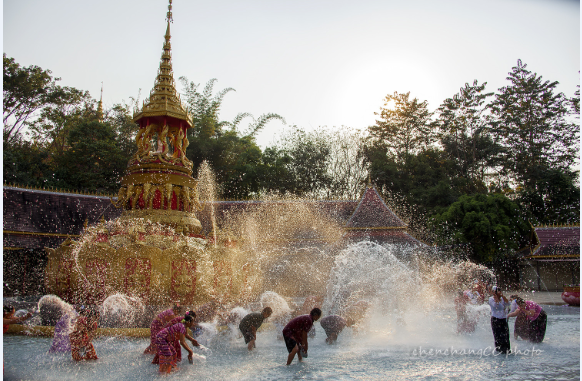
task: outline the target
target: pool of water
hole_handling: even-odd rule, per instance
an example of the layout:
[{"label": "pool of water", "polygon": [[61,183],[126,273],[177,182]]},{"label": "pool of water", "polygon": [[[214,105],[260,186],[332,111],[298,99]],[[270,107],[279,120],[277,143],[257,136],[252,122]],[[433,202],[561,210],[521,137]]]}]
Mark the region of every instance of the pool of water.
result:
[{"label": "pool of water", "polygon": [[492,355],[493,340],[488,316],[482,316],[476,331],[470,335],[455,335],[456,322],[453,306],[442,311],[416,312],[404,316],[405,325],[393,324],[380,316],[374,316],[368,322],[368,327],[356,333],[348,328],[340,335],[337,344],[329,346],[324,342],[325,332],[316,322],[316,337],[310,340],[309,357],[302,362],[286,366],[287,351],[283,341],[278,340],[274,330],[264,330],[258,333],[257,349],[249,354],[242,338],[235,334],[221,333],[206,343],[211,350],[205,360],[199,359],[192,365],[187,362],[185,350],[178,370],[169,376],[159,376],[157,366],[151,364],[152,356],[142,354],[149,340],[112,337],[94,339],[99,361],[74,363],[70,355],[47,355],[52,339],[46,338],[7,335],[3,337],[4,351],[4,380],[153,380],[157,379],[244,380],[306,379],[311,380],[398,380],[419,379],[423,380],[444,379],[462,380],[499,379],[519,380],[554,379],[580,379],[580,308],[564,306],[543,306],[548,315],[546,338],[540,345],[513,339],[513,318],[510,323],[512,355]]}]

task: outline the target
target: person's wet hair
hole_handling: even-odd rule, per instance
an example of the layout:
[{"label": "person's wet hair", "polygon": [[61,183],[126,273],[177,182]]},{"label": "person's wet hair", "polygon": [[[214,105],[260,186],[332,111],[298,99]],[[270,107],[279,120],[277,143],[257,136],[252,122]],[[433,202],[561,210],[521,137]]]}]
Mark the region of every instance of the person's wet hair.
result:
[{"label": "person's wet hair", "polygon": [[310,313],[311,316],[321,316],[322,314],[322,313],[321,309],[317,308],[313,308]]},{"label": "person's wet hair", "polygon": [[520,298],[522,297],[518,297],[516,298],[516,302],[519,306],[520,305],[525,303],[524,299]]},{"label": "person's wet hair", "polygon": [[185,322],[194,321],[196,317],[196,315],[194,311],[190,311],[186,312],[184,319]]},{"label": "person's wet hair", "polygon": [[270,307],[265,307],[262,312],[263,313],[267,313],[269,315],[273,314],[272,313],[272,308]]}]

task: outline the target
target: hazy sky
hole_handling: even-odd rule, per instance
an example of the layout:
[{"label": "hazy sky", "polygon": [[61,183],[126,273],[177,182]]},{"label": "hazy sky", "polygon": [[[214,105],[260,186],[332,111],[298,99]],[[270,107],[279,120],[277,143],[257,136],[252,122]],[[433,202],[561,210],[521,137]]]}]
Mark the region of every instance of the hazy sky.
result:
[{"label": "hazy sky", "polygon": [[[431,109],[437,108],[445,98],[451,97],[467,82],[488,82],[487,91],[494,91],[508,84],[507,75],[519,58],[544,79],[560,82],[559,90],[571,97],[579,84],[580,50],[580,1],[554,0],[399,0],[360,0],[356,1],[326,0],[214,0],[210,1],[174,0],[172,34],[173,67],[175,79],[184,76],[202,86],[211,78],[218,78],[214,89],[235,88],[224,100],[221,119],[232,120],[238,112],[251,112],[255,117],[272,112],[283,116],[288,124],[310,129],[320,126],[347,126],[363,129],[372,124],[386,94],[410,91],[412,96],[428,102]],[[87,90],[98,100],[102,80],[104,84],[104,105],[109,107],[141,92],[143,99],[153,87],[162,50],[168,0],[3,0],[3,51],[22,65],[37,65],[62,78],[61,84]],[[259,136],[258,142],[263,146],[276,139],[284,125],[279,122],[271,122]]]}]

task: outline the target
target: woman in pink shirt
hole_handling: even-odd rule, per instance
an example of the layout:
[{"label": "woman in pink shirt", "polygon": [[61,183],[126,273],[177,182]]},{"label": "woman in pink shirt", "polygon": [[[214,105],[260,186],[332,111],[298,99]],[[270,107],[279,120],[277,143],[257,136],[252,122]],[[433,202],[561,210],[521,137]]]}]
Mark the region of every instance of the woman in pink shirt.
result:
[{"label": "woman in pink shirt", "polygon": [[146,354],[156,354],[157,352],[156,339],[157,335],[160,331],[166,327],[170,326],[171,321],[179,316],[181,321],[181,316],[180,316],[183,312],[183,308],[176,304],[174,307],[161,312],[156,317],[152,322],[150,326],[150,344],[143,353]]},{"label": "woman in pink shirt", "polygon": [[508,314],[507,317],[514,317],[523,314],[527,317],[529,325],[529,341],[536,343],[539,343],[543,341],[545,334],[547,322],[547,315],[540,305],[537,304],[532,301],[525,301],[521,297],[516,298],[518,309],[512,313]]},{"label": "woman in pink shirt", "polygon": [[174,344],[177,340],[189,353],[188,358],[191,363],[193,359],[193,352],[186,343],[187,328],[191,328],[194,324],[194,317],[188,313],[180,322],[159,331],[156,337],[156,347],[158,351],[159,367],[160,373],[169,373],[176,369],[178,359]]}]

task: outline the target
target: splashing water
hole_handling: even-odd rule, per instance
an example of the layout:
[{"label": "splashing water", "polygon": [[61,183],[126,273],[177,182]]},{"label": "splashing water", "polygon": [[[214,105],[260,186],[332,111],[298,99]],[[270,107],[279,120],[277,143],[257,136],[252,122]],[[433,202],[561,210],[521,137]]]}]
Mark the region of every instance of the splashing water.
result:
[{"label": "splashing water", "polygon": [[[424,256],[419,258],[414,247],[405,245],[381,245],[367,241],[350,245],[338,254],[331,271],[327,288],[327,295],[324,305],[324,311],[333,314],[338,314],[357,322],[371,316],[405,325],[407,320],[418,320],[419,315],[433,314],[441,309],[443,305],[449,305],[452,298],[452,292],[464,287],[476,278],[483,279],[492,277],[491,272],[484,267],[465,261],[457,263],[445,262]],[[488,305],[475,310],[476,315],[482,315]]]},{"label": "splashing water", "polygon": [[198,187],[200,202],[207,204],[210,209],[210,215],[214,245],[215,248],[217,244],[217,239],[216,234],[217,228],[214,204],[213,203],[217,198],[217,186],[215,176],[209,164],[206,160],[203,161],[198,170]]},{"label": "splashing water", "polygon": [[139,298],[131,297],[123,294],[117,293],[106,298],[102,306],[101,320],[102,326],[107,327],[126,328],[135,327],[136,321],[145,311],[145,307]]},{"label": "splashing water", "polygon": [[57,322],[63,315],[71,312],[74,310],[73,306],[68,303],[64,301],[56,295],[49,294],[41,297],[37,304],[41,319],[43,325],[50,325],[54,326]]},{"label": "splashing water", "polygon": [[271,316],[271,320],[283,315],[288,315],[291,313],[291,309],[288,304],[286,300],[281,296],[275,292],[271,291],[266,291],[259,297],[260,304],[262,308],[271,307],[273,311]]},{"label": "splashing water", "polygon": [[408,304],[407,301],[417,296],[419,280],[418,275],[397,259],[393,252],[397,247],[391,245],[389,249],[371,242],[360,242],[346,248],[336,257],[334,266],[331,271],[326,300],[323,308],[333,314],[341,314],[352,309],[354,305],[372,304],[386,312],[398,311]]}]

